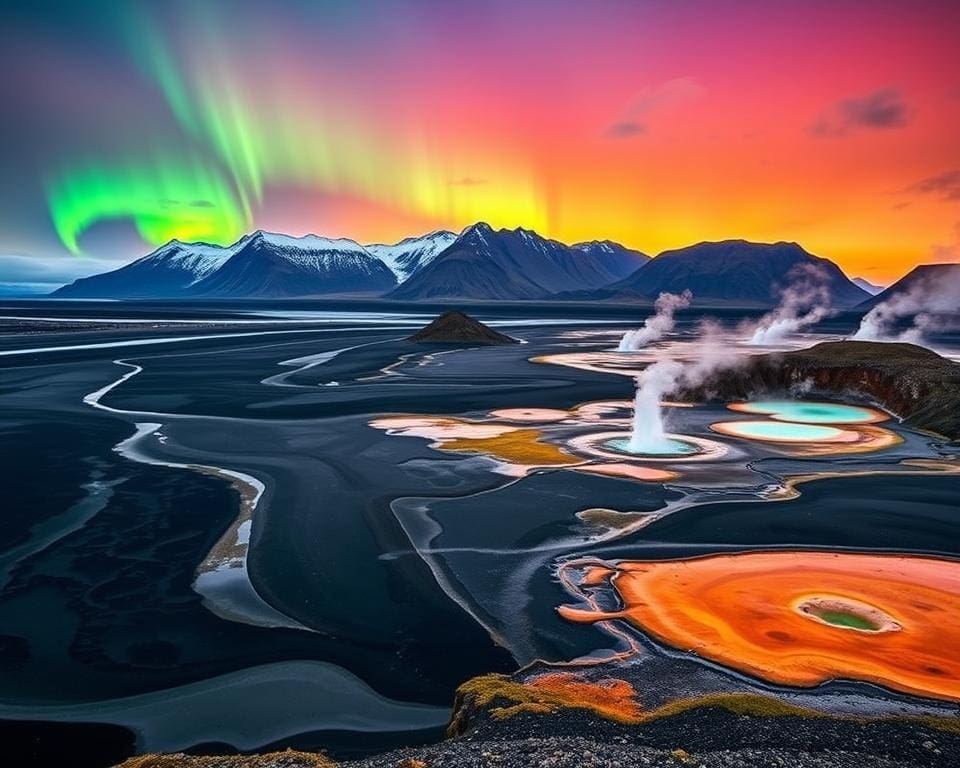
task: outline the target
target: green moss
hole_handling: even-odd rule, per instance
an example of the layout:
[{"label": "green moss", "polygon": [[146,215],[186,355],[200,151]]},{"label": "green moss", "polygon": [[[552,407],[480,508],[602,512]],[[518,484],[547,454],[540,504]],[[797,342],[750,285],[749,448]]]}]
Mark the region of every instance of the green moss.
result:
[{"label": "green moss", "polygon": [[815,614],[826,623],[837,626],[869,631],[876,631],[880,628],[871,621],[865,617],[852,613],[840,611],[820,611]]},{"label": "green moss", "polygon": [[880,717],[860,717],[849,715],[838,715],[788,703],[772,696],[745,692],[715,693],[675,700],[637,716],[615,717],[588,706],[572,707],[570,702],[502,675],[485,675],[468,681],[458,689],[458,702],[450,732],[456,734],[464,732],[466,724],[462,704],[467,701],[477,709],[486,710],[495,719],[505,719],[521,713],[552,714],[563,708],[579,708],[589,710],[599,717],[623,724],[641,726],[647,723],[675,716],[698,709],[719,708],[736,715],[762,718],[783,717],[829,719],[860,723],[900,723],[960,734],[960,717],[920,716]]},{"label": "green moss", "polygon": [[649,712],[645,719],[649,721],[677,715],[692,710],[714,707],[721,708],[738,715],[756,717],[789,717],[828,718],[833,716],[813,709],[801,707],[784,702],[774,697],[750,693],[715,693],[690,698],[674,700]]}]

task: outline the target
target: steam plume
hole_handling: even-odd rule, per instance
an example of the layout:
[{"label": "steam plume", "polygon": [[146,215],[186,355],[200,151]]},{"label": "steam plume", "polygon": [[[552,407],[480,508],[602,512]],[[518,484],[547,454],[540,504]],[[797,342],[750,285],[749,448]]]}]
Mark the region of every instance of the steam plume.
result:
[{"label": "steam plume", "polygon": [[666,434],[661,403],[664,398],[682,389],[696,387],[715,371],[736,366],[738,360],[730,354],[726,339],[718,324],[705,320],[700,326],[698,340],[690,343],[697,345],[696,354],[690,361],[682,362],[669,358],[658,360],[642,371],[636,378],[637,389],[634,401],[633,427],[628,449],[634,453],[665,453],[672,443]]},{"label": "steam plume", "polygon": [[631,437],[627,448],[634,453],[663,453],[670,446],[670,440],[666,436],[661,405],[662,398],[674,388],[683,369],[683,365],[675,360],[667,359],[653,363],[641,372],[636,379],[637,388],[634,403],[634,411]]},{"label": "steam plume", "polygon": [[674,315],[677,310],[688,307],[692,299],[692,294],[690,290],[686,290],[681,294],[661,293],[654,304],[655,313],[647,318],[642,327],[636,330],[627,331],[622,338],[618,347],[619,352],[637,351],[652,342],[658,340],[674,329],[675,324]]},{"label": "steam plume", "polygon": [[[960,265],[954,265],[952,269],[929,276],[922,276],[915,282],[874,307],[865,315],[857,332],[851,337],[855,340],[878,341],[903,341],[921,345],[929,333],[954,328],[957,324],[955,316],[960,308]],[[905,330],[900,327],[907,318],[910,324]]]},{"label": "steam plume", "polygon": [[804,264],[796,267],[788,274],[793,282],[782,292],[779,307],[763,316],[753,331],[749,344],[756,346],[768,346],[778,344],[790,335],[815,324],[826,317],[832,312],[830,304],[829,278],[825,271],[816,265]]}]

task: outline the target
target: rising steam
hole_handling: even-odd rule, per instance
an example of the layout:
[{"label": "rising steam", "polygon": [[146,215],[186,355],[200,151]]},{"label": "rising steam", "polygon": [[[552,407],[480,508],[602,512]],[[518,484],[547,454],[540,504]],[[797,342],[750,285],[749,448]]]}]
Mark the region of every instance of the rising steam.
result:
[{"label": "rising steam", "polygon": [[619,343],[618,352],[624,352],[637,351],[654,341],[658,340],[673,330],[675,324],[674,315],[676,311],[688,307],[692,299],[692,294],[690,290],[686,290],[681,294],[661,293],[654,304],[655,313],[648,317],[641,328],[626,332]]},{"label": "rising steam", "polygon": [[695,355],[688,361],[682,362],[669,358],[659,359],[642,371],[637,377],[631,438],[628,443],[628,450],[633,453],[666,453],[669,449],[672,440],[667,436],[663,418],[662,399],[680,390],[696,387],[718,370],[734,367],[738,362],[736,357],[731,355],[727,339],[718,325],[709,321],[701,323],[697,341],[690,343]]},{"label": "rising steam", "polygon": [[855,340],[874,341],[900,341],[923,345],[926,336],[937,331],[950,330],[958,325],[956,314],[960,308],[960,265],[955,265],[945,271],[937,271],[935,275],[921,276],[916,282],[872,308],[864,317],[858,330],[851,338]]},{"label": "rising steam", "polygon": [[666,452],[671,443],[665,432],[661,403],[664,396],[674,389],[683,370],[683,364],[669,359],[656,362],[644,369],[638,376],[636,381],[637,387],[635,396],[631,438],[628,443],[628,450],[633,453],[647,453],[654,454]]},{"label": "rising steam", "polygon": [[832,312],[830,300],[829,275],[821,268],[811,264],[802,264],[792,269],[788,276],[791,280],[790,285],[782,291],[779,307],[763,316],[754,330],[748,343],[755,346],[769,346],[778,344],[791,335],[822,320]]}]

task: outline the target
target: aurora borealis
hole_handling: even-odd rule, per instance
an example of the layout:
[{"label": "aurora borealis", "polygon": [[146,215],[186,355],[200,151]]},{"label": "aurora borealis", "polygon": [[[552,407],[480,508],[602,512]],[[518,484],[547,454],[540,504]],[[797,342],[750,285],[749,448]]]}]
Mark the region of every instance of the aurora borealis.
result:
[{"label": "aurora borealis", "polygon": [[12,279],[5,256],[49,265],[78,259],[130,259],[171,238],[226,243],[255,228],[383,241],[484,220],[495,226],[523,226],[567,242],[607,237],[651,253],[709,239],[795,240],[838,263],[849,273],[885,283],[921,262],[956,259],[960,250],[960,65],[960,8],[955,3],[759,2],[447,2],[413,0],[406,2],[90,2],[70,7],[45,1],[3,10],[4,105],[0,280]]}]

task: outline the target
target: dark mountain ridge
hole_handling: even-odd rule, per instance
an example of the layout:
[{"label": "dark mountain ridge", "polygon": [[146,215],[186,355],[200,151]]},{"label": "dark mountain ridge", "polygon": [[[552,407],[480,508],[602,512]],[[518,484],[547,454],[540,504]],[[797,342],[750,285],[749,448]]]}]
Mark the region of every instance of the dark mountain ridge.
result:
[{"label": "dark mountain ridge", "polygon": [[76,281],[51,294],[59,298],[272,298],[344,295],[384,296],[394,300],[418,301],[455,299],[521,301],[551,299],[578,301],[649,301],[664,292],[692,291],[698,305],[772,306],[798,269],[815,270],[829,290],[835,308],[848,308],[871,298],[847,278],[832,261],[814,256],[795,243],[753,243],[741,240],[706,242],[660,254],[655,259],[608,240],[567,245],[522,228],[497,230],[480,222],[455,235],[443,230],[390,245],[362,245],[352,240],[255,232],[226,247],[172,241],[142,258],[116,270]]},{"label": "dark mountain ridge", "polygon": [[638,252],[608,243],[585,243],[569,246],[521,228],[495,230],[483,221],[465,229],[456,240],[430,263],[388,295],[392,299],[413,300],[447,298],[518,300],[543,298],[558,292],[580,288],[598,288],[616,280],[629,269],[648,258]]},{"label": "dark mountain ridge", "polygon": [[917,311],[950,312],[960,312],[960,264],[956,263],[918,265],[906,275],[883,291],[869,298],[857,307],[860,309],[871,309],[879,304],[898,298],[916,297]]},{"label": "dark mountain ridge", "polygon": [[791,283],[791,274],[800,268],[808,267],[817,271],[829,291],[834,305],[841,308],[854,306],[870,296],[858,287],[830,260],[812,255],[795,242],[757,243],[741,240],[727,240],[714,242],[703,242],[683,248],[663,252],[624,279],[591,293],[582,292],[566,297],[584,300],[653,299],[663,292],[679,293],[689,289],[698,303],[713,301],[734,304],[769,306],[778,304],[781,291]]}]

